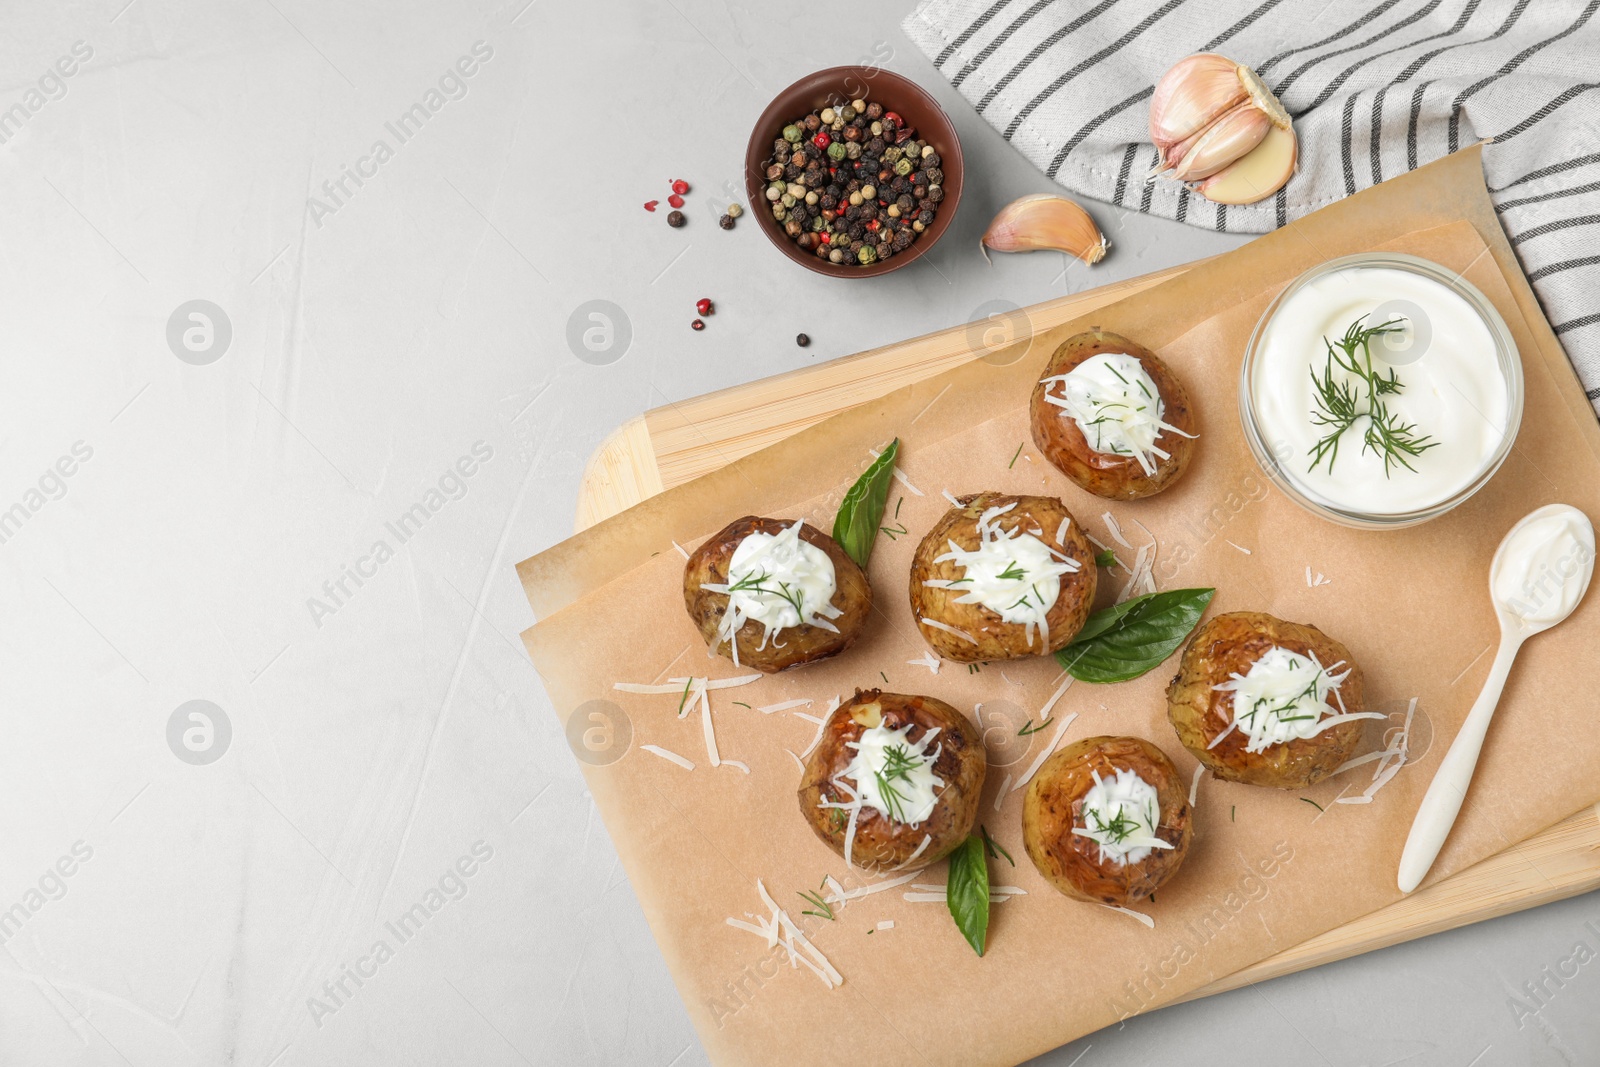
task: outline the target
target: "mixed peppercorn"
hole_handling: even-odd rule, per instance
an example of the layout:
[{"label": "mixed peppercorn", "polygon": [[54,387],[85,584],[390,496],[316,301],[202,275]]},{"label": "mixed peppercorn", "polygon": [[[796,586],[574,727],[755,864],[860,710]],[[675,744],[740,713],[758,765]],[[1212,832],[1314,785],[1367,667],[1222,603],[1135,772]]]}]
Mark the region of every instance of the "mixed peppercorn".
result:
[{"label": "mixed peppercorn", "polygon": [[916,130],[878,103],[859,100],[811,113],[784,127],[766,169],[766,195],[775,219],[799,247],[835,264],[867,265],[906,251],[933,222],[944,193],[941,158],[935,147],[916,138]]}]

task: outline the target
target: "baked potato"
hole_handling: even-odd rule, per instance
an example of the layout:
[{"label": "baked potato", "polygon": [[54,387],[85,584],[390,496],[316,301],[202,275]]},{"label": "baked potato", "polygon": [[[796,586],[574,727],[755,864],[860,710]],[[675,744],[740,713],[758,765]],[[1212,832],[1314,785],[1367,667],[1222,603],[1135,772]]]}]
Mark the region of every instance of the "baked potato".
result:
[{"label": "baked potato", "polygon": [[[1172,485],[1187,469],[1195,449],[1196,415],[1185,387],[1165,362],[1139,343],[1111,332],[1093,330],[1070,337],[1055,351],[1031,398],[1031,435],[1040,452],[1078,486],[1098,496],[1114,500],[1135,500],[1153,495]],[[1148,385],[1098,364],[1069,401],[1064,377],[1097,356],[1121,355],[1136,359],[1158,395],[1148,398]],[[1091,444],[1075,413],[1093,426],[1098,448]],[[1148,410],[1152,400],[1160,400],[1155,411]]]},{"label": "baked potato", "polygon": [[1023,804],[1023,838],[1026,851],[1042,875],[1060,892],[1075,899],[1125,907],[1151,895],[1180,868],[1192,840],[1193,830],[1186,788],[1169,758],[1156,746],[1138,737],[1097,736],[1075,742],[1052,755],[1028,785]]},{"label": "baked potato", "polygon": [[683,590],[687,611],[712,650],[744,666],[769,674],[836,655],[852,645],[864,628],[871,611],[871,589],[866,575],[834,539],[799,521],[746,516],[736,520],[698,547],[685,564]]},{"label": "baked potato", "polygon": [[915,553],[910,575],[910,601],[921,634],[937,655],[956,662],[978,662],[1049,654],[1065,646],[1079,631],[1092,608],[1097,578],[1094,553],[1085,535],[1063,503],[1056,498],[983,493],[962,497],[923,538]]},{"label": "baked potato", "polygon": [[958,710],[933,697],[893,694],[873,689],[862,691],[836,709],[824,725],[821,739],[806,762],[798,795],[801,812],[819,838],[856,868],[882,872],[915,862],[924,866],[943,858],[965,840],[974,823],[987,769],[985,750],[977,731]]},{"label": "baked potato", "polygon": [[1303,788],[1322,780],[1354,755],[1364,733],[1360,719],[1383,716],[1363,712],[1363,678],[1347,647],[1312,625],[1286,622],[1264,613],[1247,611],[1216,615],[1195,632],[1181,656],[1179,671],[1168,687],[1168,715],[1183,745],[1220,779],[1281,788]]}]

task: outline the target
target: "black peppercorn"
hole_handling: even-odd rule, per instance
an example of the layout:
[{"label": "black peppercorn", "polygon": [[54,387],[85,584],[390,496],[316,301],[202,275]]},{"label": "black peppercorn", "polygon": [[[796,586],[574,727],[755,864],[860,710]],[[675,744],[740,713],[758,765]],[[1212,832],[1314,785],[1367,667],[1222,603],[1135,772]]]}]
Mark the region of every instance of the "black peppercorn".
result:
[{"label": "black peppercorn", "polygon": [[927,181],[931,184],[942,184],[944,176],[942,169],[935,167],[930,167],[925,170]]},{"label": "black peppercorn", "polygon": [[844,139],[848,142],[857,142],[861,140],[862,132],[859,126],[850,125],[845,127],[843,134]]},{"label": "black peppercorn", "polygon": [[896,205],[902,214],[910,213],[913,207],[915,202],[912,196],[908,194],[901,194],[896,200]]},{"label": "black peppercorn", "polygon": [[881,157],[886,148],[886,144],[882,137],[874,137],[864,146],[867,153],[874,157]]},{"label": "black peppercorn", "polygon": [[941,158],[937,152],[923,154],[923,163],[925,167],[936,168],[940,166],[941,162]]},{"label": "black peppercorn", "polygon": [[696,331],[700,331],[705,328],[705,324],[701,318],[695,318],[691,323],[691,327]]},{"label": "black peppercorn", "polygon": [[735,224],[735,220],[733,216],[728,214],[723,214],[719,219],[719,226],[725,230],[730,230],[734,228]]},{"label": "black peppercorn", "polygon": [[932,203],[936,205],[944,198],[944,192],[941,185],[934,185],[929,187],[927,194],[927,199]]},{"label": "black peppercorn", "polygon": [[931,224],[934,218],[935,212],[930,208],[921,211],[918,216],[918,220],[925,226]]},{"label": "black peppercorn", "polygon": [[799,333],[796,337],[796,342],[799,347],[807,347],[810,343],[810,339],[808,335],[804,333]]},{"label": "black peppercorn", "polygon": [[778,163],[773,163],[766,168],[765,174],[768,181],[772,181],[777,180],[783,176],[784,166]]},{"label": "black peppercorn", "polygon": [[876,102],[869,102],[866,111],[866,116],[868,120],[873,121],[879,120],[883,117],[884,109],[882,105]]},{"label": "black peppercorn", "polygon": [[667,216],[667,221],[670,226],[675,228],[682,227],[685,223],[686,219],[683,213],[678,210],[672,210]]},{"label": "black peppercorn", "polygon": [[911,245],[913,240],[913,235],[911,231],[902,227],[894,236],[891,243],[896,252],[903,251]]},{"label": "black peppercorn", "polygon": [[804,120],[804,125],[807,130],[815,133],[822,125],[820,118],[817,114],[808,114]]}]

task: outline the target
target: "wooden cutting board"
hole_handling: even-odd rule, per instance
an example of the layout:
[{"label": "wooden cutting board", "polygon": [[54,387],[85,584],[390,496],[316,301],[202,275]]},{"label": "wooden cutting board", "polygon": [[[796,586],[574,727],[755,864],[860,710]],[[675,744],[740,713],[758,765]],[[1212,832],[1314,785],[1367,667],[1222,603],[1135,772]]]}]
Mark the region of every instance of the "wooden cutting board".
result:
[{"label": "wooden cutting board", "polygon": [[[604,441],[589,460],[580,491],[575,528],[584,529],[647,498],[754,452],[847,408],[975,358],[1036,331],[1052,327],[1162,282],[1197,265],[1193,263],[1035,305],[981,324],[969,324],[654,409],[627,422]],[[1583,809],[1540,834],[1387,907],[1268,958],[1182,998],[1195,999],[1431,934],[1566,898],[1600,887],[1600,808]]]}]

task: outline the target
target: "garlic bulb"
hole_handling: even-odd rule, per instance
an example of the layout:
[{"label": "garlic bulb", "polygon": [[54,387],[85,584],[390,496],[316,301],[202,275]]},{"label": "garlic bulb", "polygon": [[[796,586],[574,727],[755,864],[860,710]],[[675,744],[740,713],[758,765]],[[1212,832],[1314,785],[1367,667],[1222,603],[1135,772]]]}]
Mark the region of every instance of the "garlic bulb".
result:
[{"label": "garlic bulb", "polygon": [[[1163,76],[1153,92],[1150,116],[1150,135],[1162,159],[1155,171],[1185,182],[1199,182],[1213,178],[1257,149],[1275,129],[1293,138],[1291,119],[1275,96],[1251,69],[1215,53],[1200,53],[1181,60]],[[1228,190],[1222,195],[1238,195],[1243,186],[1237,181],[1211,187]],[[1280,166],[1284,155],[1281,145],[1270,153],[1269,169]],[[1295,152],[1289,153],[1288,169],[1292,173]]]},{"label": "garlic bulb", "polygon": [[1029,252],[1039,250],[1055,250],[1070,253],[1088,264],[1100,262],[1108,247],[1108,242],[1087,212],[1071,200],[1048,194],[1036,194],[1017,199],[998,212],[982,237],[982,246],[1001,252]]},{"label": "garlic bulb", "polygon": [[1214,203],[1236,205],[1254,203],[1275,193],[1284,186],[1293,175],[1297,161],[1297,138],[1292,130],[1272,127],[1257,147],[1233,163],[1199,182],[1194,189]]}]

